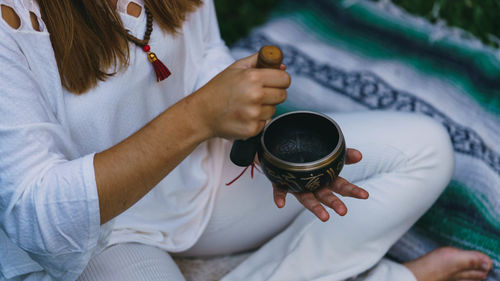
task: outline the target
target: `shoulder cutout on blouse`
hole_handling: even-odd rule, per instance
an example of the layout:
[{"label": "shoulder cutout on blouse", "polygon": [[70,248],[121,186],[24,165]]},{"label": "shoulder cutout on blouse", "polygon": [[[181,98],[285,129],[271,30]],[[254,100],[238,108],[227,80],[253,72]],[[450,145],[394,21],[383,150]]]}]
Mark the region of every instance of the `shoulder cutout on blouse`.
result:
[{"label": "shoulder cutout on blouse", "polygon": [[[0,13],[3,21],[14,30],[19,30],[25,28],[26,24],[23,22],[29,22],[29,28],[33,31],[37,31],[39,32],[44,31],[44,25],[42,21],[37,3],[33,0],[24,0],[20,1],[10,0],[0,0]],[[142,1],[138,0],[134,1],[126,0],[111,0],[113,5],[115,6],[118,11],[137,18],[142,14]]]},{"label": "shoulder cutout on blouse", "polygon": [[34,0],[24,0],[20,1],[10,0],[0,0],[0,12],[2,20],[10,27],[15,30],[20,30],[25,29],[39,32],[43,31],[44,27],[40,14],[38,6]]}]

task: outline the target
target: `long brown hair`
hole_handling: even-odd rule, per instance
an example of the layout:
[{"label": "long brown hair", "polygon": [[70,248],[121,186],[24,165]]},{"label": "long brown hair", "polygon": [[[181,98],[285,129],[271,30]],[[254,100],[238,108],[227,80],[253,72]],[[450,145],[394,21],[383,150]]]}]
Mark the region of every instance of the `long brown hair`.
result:
[{"label": "long brown hair", "polygon": [[[119,69],[127,66],[129,55],[128,42],[124,34],[124,30],[120,18],[108,0],[65,0],[61,1],[45,0],[38,0],[42,18],[49,33],[63,86],[69,91],[76,94],[84,93],[96,85],[99,81],[103,81],[114,74],[114,72],[106,72],[111,68]],[[188,13],[193,11],[201,4],[202,0],[143,0],[157,22],[164,31],[175,34],[185,20]]]}]

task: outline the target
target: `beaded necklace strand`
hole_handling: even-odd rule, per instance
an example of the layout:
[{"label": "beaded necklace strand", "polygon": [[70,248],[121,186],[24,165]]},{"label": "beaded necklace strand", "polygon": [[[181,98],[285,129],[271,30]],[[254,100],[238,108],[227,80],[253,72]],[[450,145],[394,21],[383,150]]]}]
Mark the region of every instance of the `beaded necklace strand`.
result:
[{"label": "beaded necklace strand", "polygon": [[144,36],[142,40],[135,37],[129,33],[127,33],[127,39],[132,42],[136,45],[142,48],[143,51],[147,53],[148,60],[152,63],[156,74],[157,80],[159,82],[167,78],[171,73],[169,69],[157,58],[156,54],[150,51],[150,45],[148,45],[153,28],[153,17],[149,9],[145,5],[144,7],[147,18],[146,29]]}]

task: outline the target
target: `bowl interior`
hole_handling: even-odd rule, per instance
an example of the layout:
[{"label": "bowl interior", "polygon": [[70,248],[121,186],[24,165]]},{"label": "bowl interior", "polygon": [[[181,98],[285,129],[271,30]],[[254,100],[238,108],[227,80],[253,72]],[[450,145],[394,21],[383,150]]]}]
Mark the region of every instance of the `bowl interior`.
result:
[{"label": "bowl interior", "polygon": [[294,163],[305,163],[317,161],[325,157],[335,149],[339,140],[339,133],[336,126],[328,119],[320,115],[304,112],[298,112],[279,117],[270,124],[266,130],[263,137],[265,146],[271,154],[281,160]]}]

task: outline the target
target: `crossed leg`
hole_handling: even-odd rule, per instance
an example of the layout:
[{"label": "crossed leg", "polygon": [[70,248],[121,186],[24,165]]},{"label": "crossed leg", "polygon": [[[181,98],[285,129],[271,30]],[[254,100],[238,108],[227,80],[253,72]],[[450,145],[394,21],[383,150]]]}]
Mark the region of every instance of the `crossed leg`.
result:
[{"label": "crossed leg", "polygon": [[[293,198],[288,199],[286,208],[279,210],[272,203],[272,188],[263,176],[258,175],[252,180],[244,177],[229,187],[221,187],[217,198],[215,210],[207,229],[195,246],[183,254],[188,255],[204,255],[225,254],[263,246],[232,272],[225,276],[224,281],[243,280],[343,280],[355,278],[361,280],[452,280],[457,273],[477,270],[477,264],[487,263],[491,268],[491,261],[484,255],[454,249],[447,265],[430,263],[422,264],[429,258],[442,257],[442,250],[405,265],[382,259],[389,247],[397,241],[435,201],[447,184],[453,172],[453,153],[447,133],[444,129],[429,118],[412,114],[367,112],[361,113],[338,114],[331,116],[341,125],[348,146],[359,149],[365,156],[360,163],[346,167],[341,176],[371,192],[367,201],[348,198],[343,198],[349,210],[346,216],[340,217],[330,213],[332,219],[324,224],[301,207]],[[436,275],[431,273],[452,266],[455,273],[443,272],[444,279],[424,279]],[[228,175],[237,175],[239,170],[228,164],[224,170]]]},{"label": "crossed leg", "polygon": [[[368,113],[339,114],[332,116],[341,126],[348,146],[359,149],[364,157],[360,163],[345,167],[342,176],[371,192],[368,200],[343,199],[349,210],[343,218],[330,212],[331,219],[324,223],[302,207],[295,199],[290,198],[284,208],[278,209],[273,202],[271,185],[263,175],[257,173],[254,179],[243,177],[229,187],[221,186],[216,199],[215,209],[207,228],[198,242],[191,249],[179,255],[199,256],[228,254],[261,247],[238,267],[223,278],[223,281],[304,280],[350,280],[377,281],[382,280],[411,281],[483,280],[491,266],[491,260],[481,253],[450,248],[440,248],[418,259],[402,265],[383,258],[390,246],[397,241],[434,202],[447,184],[453,171],[453,156],[448,137],[443,128],[427,118],[408,114],[367,112]],[[111,247],[92,260],[79,280],[118,280],[111,277],[120,275],[121,280],[184,280],[169,255],[158,249],[151,251],[150,246],[126,244]],[[241,169],[228,163],[224,170],[227,181],[239,173]],[[157,270],[160,275],[146,279],[141,273],[144,266]],[[132,246],[134,251],[124,249]],[[133,271],[139,274],[126,273]]]}]

